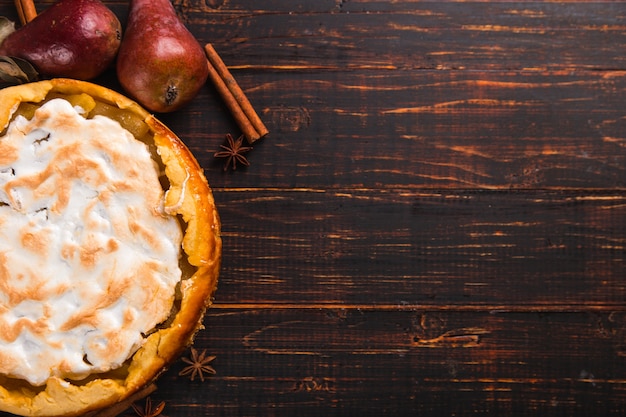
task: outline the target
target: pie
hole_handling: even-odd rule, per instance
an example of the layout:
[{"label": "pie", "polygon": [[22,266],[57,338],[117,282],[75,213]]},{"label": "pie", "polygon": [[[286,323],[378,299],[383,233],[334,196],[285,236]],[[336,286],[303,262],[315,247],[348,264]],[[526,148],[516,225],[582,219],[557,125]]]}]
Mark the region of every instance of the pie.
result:
[{"label": "pie", "polygon": [[0,89],[0,410],[23,416],[98,416],[141,393],[193,342],[217,285],[221,256],[220,223],[212,193],[200,165],[182,141],[167,127],[132,100],[98,84],[68,79],[54,79]]}]

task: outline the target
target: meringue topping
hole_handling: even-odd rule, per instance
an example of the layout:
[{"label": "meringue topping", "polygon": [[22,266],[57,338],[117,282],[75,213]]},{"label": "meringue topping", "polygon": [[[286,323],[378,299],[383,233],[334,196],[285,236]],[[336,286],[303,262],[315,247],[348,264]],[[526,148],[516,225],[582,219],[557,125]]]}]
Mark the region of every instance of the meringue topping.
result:
[{"label": "meringue topping", "polygon": [[141,346],[145,335],[168,317],[173,305],[177,286],[181,279],[179,264],[182,230],[176,218],[167,214],[163,208],[164,191],[159,181],[159,172],[147,146],[116,122],[104,116],[82,117],[82,109],[59,97],[43,104],[30,120],[17,114],[0,139],[0,374],[23,379],[34,385],[42,385],[51,377],[77,379],[118,368]]}]

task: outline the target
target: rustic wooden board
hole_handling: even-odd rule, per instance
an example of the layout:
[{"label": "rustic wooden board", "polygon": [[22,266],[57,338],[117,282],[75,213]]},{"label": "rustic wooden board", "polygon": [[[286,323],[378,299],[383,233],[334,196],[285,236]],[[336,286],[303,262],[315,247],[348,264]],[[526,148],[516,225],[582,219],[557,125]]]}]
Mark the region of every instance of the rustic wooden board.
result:
[{"label": "rustic wooden board", "polygon": [[626,274],[624,254],[626,227],[626,197],[620,193],[524,192],[420,192],[393,189],[383,192],[344,190],[293,190],[289,192],[270,190],[224,191],[216,196],[224,220],[223,229],[225,254],[219,300],[228,303],[345,303],[350,305],[471,306],[490,306],[494,308],[562,309],[587,307],[594,308],[622,308],[626,294],[623,279]]},{"label": "rustic wooden board", "polygon": [[[185,363],[179,361],[162,377],[152,402],[165,401],[167,416],[341,416],[420,415],[617,416],[626,414],[626,117],[626,2],[509,2],[305,0],[174,0],[177,10],[201,43],[212,42],[270,129],[270,135],[253,146],[249,168],[227,173],[213,156],[227,133],[238,135],[238,128],[210,85],[190,105],[176,114],[159,115],[194,151],[213,187],[223,223],[224,255],[220,286],[195,347],[217,357],[211,364],[217,373],[203,382],[178,375]],[[128,2],[116,0],[106,2],[124,21]],[[0,0],[1,14],[15,18],[12,1]],[[119,90],[112,72],[97,81]],[[43,0],[36,3],[40,11],[53,1]]]},{"label": "rustic wooden board", "polygon": [[625,383],[623,367],[614,365],[624,361],[623,313],[608,314],[578,313],[523,313],[488,311],[433,311],[426,309],[395,310],[340,308],[305,309],[297,308],[213,309],[207,319],[208,329],[200,335],[199,345],[219,338],[219,345],[210,348],[217,357],[213,364],[218,373],[207,382],[181,381],[177,374],[182,367],[175,364],[163,378],[162,387],[178,386],[179,390],[159,390],[159,397],[174,405],[165,411],[179,415],[319,415],[320,409],[331,415],[455,415],[495,414],[514,415],[619,415],[625,411],[623,401]]},{"label": "rustic wooden board", "polygon": [[[472,189],[623,189],[626,184],[624,145],[624,103],[625,73],[606,75],[591,73],[569,75],[515,72],[503,75],[484,71],[457,74],[444,78],[434,70],[393,76],[374,71],[361,76],[346,74],[314,74],[315,80],[302,79],[302,75],[254,74],[240,76],[241,84],[251,86],[249,95],[265,117],[272,134],[247,155],[255,168],[229,175],[220,173],[221,163],[212,157],[226,133],[238,131],[227,114],[223,113],[209,88],[187,112],[185,118],[168,115],[162,118],[179,131],[206,168],[212,170],[211,181],[215,188],[229,187],[332,188],[351,187],[379,189],[396,187],[422,189],[437,188]],[[267,96],[272,88],[288,91],[270,103]],[[195,117],[203,106],[209,106],[210,117],[206,119]],[[322,91],[334,91],[337,95],[327,95]],[[277,157],[282,169],[275,167]]]},{"label": "rustic wooden board", "polygon": [[306,70],[314,67],[337,71],[380,68],[401,71],[421,69],[459,70],[489,69],[494,70],[529,69],[593,70],[624,69],[624,58],[618,46],[624,42],[624,7],[620,2],[468,2],[461,5],[457,2],[371,1],[283,2],[265,2],[262,9],[255,2],[226,2],[224,8],[215,10],[208,7],[184,8],[187,20],[201,37],[208,36],[213,42],[226,44],[231,56],[247,58],[241,65],[279,70]]}]

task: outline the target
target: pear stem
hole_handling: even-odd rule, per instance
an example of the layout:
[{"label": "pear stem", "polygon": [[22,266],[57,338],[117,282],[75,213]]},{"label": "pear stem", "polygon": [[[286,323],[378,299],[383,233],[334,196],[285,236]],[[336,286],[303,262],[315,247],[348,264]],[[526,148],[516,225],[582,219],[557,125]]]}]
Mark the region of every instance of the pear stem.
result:
[{"label": "pear stem", "polygon": [[267,135],[269,131],[263,123],[251,104],[222,60],[211,44],[207,43],[205,46],[205,50],[208,60],[209,75],[216,88],[238,124],[247,140],[251,144],[257,140]]},{"label": "pear stem", "polygon": [[165,94],[165,102],[168,106],[173,104],[176,100],[178,96],[178,90],[176,86],[177,85],[172,84],[168,85]]},{"label": "pear stem", "polygon": [[17,11],[21,24],[24,25],[33,20],[37,16],[37,12],[33,0],[14,0]]}]

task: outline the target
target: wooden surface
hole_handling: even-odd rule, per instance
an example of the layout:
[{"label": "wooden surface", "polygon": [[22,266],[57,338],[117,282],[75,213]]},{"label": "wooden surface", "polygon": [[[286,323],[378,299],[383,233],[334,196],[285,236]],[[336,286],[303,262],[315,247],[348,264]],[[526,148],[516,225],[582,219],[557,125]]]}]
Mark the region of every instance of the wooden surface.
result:
[{"label": "wooden surface", "polygon": [[[626,407],[626,2],[475,2],[248,0],[175,0],[176,8],[201,43],[212,42],[272,132],[249,153],[250,167],[227,173],[213,156],[226,135],[240,132],[210,84],[186,109],[160,117],[187,143],[207,172],[223,222],[224,255],[220,286],[195,347],[217,357],[211,364],[217,373],[203,382],[178,375],[186,364],[177,361],[159,382],[151,403],[166,402],[166,416],[536,416],[621,416]],[[127,3],[119,0],[106,3],[125,21]],[[12,1],[0,0],[2,14],[15,19]],[[112,75],[100,81],[115,88]],[[39,11],[51,2],[40,1]]]}]

